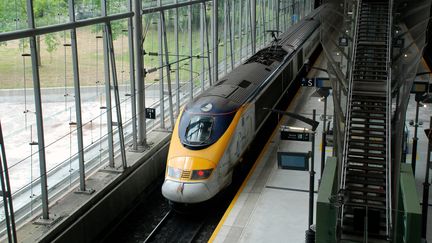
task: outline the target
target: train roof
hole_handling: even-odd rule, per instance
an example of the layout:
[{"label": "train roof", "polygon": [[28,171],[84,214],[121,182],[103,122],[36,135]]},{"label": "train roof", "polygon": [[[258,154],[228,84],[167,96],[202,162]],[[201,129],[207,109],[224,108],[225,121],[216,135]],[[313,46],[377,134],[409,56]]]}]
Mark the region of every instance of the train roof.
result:
[{"label": "train roof", "polygon": [[259,51],[251,57],[243,64],[237,67],[211,87],[195,98],[194,101],[186,106],[187,111],[196,113],[202,111],[203,107],[212,107],[211,113],[228,113],[236,110],[242,105],[255,93],[262,87],[264,82],[282,63],[287,57],[291,56],[318,27],[321,22],[318,20],[319,12],[317,9],[305,19],[296,24],[287,32],[279,36],[277,44],[274,42],[270,45]]}]

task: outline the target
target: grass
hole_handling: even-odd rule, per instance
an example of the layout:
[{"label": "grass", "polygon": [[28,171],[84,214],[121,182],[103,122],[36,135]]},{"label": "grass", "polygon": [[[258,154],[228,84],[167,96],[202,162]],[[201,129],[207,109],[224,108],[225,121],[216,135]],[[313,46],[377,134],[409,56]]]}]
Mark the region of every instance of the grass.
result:
[{"label": "grass", "polygon": [[[55,33],[59,44],[55,50],[49,54],[45,41],[46,35],[40,37],[41,53],[40,52],[41,64],[39,68],[41,85],[42,88],[55,87],[73,86],[73,79],[71,47],[64,47],[62,43],[70,43],[68,32],[64,41],[64,32]],[[91,27],[85,27],[77,30],[79,64],[80,80],[81,86],[95,86],[97,81],[104,83],[103,39],[95,37],[103,33],[94,33]],[[22,57],[21,53],[30,53],[28,45],[23,50],[20,46],[19,40],[10,41],[5,45],[0,46],[0,89],[15,89],[24,87],[24,82],[28,89],[32,87],[31,57]],[[117,73],[120,84],[129,82],[129,53],[127,32],[123,33],[127,35],[118,36],[114,43],[116,57]],[[143,48],[147,52],[159,53],[159,39],[157,30],[151,29],[147,33]],[[179,27],[179,53],[181,57],[190,55],[189,48],[189,36],[184,25]],[[199,85],[202,64],[208,71],[208,59],[202,58],[192,58],[192,72],[195,85]],[[201,42],[199,30],[194,30],[192,34],[192,54],[207,57],[207,45],[204,45],[205,51],[201,53]],[[167,31],[168,48],[170,55],[169,59],[171,63],[176,60],[174,30],[170,27]],[[179,75],[181,82],[190,81],[190,60],[186,60],[179,63]],[[159,56],[144,55],[144,67],[148,69],[160,67]],[[161,78],[158,70],[147,75],[145,81],[147,85],[158,82]],[[234,32],[234,52],[238,52],[239,40]],[[223,59],[224,46],[219,47],[219,59]],[[171,77],[173,84],[175,80],[175,71],[172,71]],[[243,46],[246,42],[246,33],[243,33]],[[176,69],[178,65],[174,64],[170,69]],[[222,33],[219,41],[223,42]],[[166,71],[164,67],[164,76],[166,76]],[[236,53],[236,61],[239,58]]]},{"label": "grass", "polygon": [[[58,48],[49,54],[45,40],[46,36],[41,36],[40,41],[41,51],[40,55],[41,65],[39,68],[41,84],[41,88],[48,87],[58,87],[73,86],[73,80],[71,47],[64,47],[63,32],[59,32],[55,34],[59,43]],[[20,47],[19,39],[6,42],[7,45],[0,46],[0,89],[10,89],[23,88],[26,81],[26,87],[32,87],[31,57],[22,57],[23,53],[31,53],[28,44],[24,50]],[[79,65],[80,79],[82,86],[92,86],[96,84],[96,81],[104,82],[103,45],[102,39],[97,39],[95,35],[102,35],[102,33],[93,33],[91,27],[77,29]],[[129,58],[128,39],[126,34],[118,37],[114,42],[114,47],[116,59],[117,71],[119,82],[129,82]],[[157,30],[147,32],[144,48],[146,52],[154,52],[159,53],[159,42]],[[180,55],[189,55],[189,37],[184,31],[179,34],[179,51]],[[175,54],[174,35],[173,30],[167,30],[168,46],[170,57],[170,63],[176,60]],[[159,57],[146,55],[144,61],[146,69],[160,67]],[[193,55],[202,55],[199,34],[199,30],[193,32]],[[186,60],[179,64],[180,68],[180,80],[190,80],[189,72],[190,66],[184,64],[189,64],[190,61]],[[201,71],[202,59],[192,58],[194,77],[198,77]],[[160,79],[158,70],[146,76],[146,83],[156,82]],[[175,79],[175,73],[171,72],[172,81]],[[65,43],[71,43],[68,36]],[[207,69],[207,60],[204,59],[204,63]],[[175,69],[177,65],[172,65],[171,68]],[[205,52],[204,56],[208,56]],[[123,76],[123,80],[119,79]]]}]

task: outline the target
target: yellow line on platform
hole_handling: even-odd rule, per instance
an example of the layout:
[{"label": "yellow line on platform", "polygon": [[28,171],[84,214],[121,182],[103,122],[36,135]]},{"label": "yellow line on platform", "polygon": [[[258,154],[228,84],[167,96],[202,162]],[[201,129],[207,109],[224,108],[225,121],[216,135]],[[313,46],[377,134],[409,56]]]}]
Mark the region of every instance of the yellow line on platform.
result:
[{"label": "yellow line on platform", "polygon": [[[270,143],[273,139],[281,124],[284,120],[282,117],[269,139],[266,143],[264,147],[247,176],[243,182],[235,196],[227,209],[219,223],[215,229],[208,242],[213,242],[223,225],[237,201],[245,186],[246,186],[256,167],[259,163],[267,150]],[[290,104],[286,110],[288,110],[291,106],[293,102],[297,97],[299,93],[300,89],[299,89]]]}]

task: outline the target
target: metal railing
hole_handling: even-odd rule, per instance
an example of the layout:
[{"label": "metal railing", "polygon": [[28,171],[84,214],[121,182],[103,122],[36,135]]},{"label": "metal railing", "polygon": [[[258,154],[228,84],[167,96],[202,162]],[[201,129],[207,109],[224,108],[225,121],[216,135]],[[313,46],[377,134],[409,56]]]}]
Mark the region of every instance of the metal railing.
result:
[{"label": "metal railing", "polygon": [[392,210],[392,206],[391,179],[392,181],[391,172],[391,163],[392,159],[391,154],[391,125],[392,103],[392,78],[391,65],[392,35],[393,17],[392,19],[393,4],[393,0],[389,0],[388,19],[387,54],[386,66],[387,74],[387,96],[386,119],[386,205],[386,233],[388,237],[392,226],[392,218],[391,214]]},{"label": "metal railing", "polygon": [[[350,79],[348,85],[349,85],[347,97],[346,112],[345,118],[344,137],[344,143],[342,163],[343,169],[341,179],[341,189],[345,190],[346,184],[345,186],[346,181],[347,165],[346,163],[348,158],[348,145],[349,131],[351,116],[351,102],[352,98],[353,80],[354,77],[353,72],[355,65],[356,52],[358,29],[359,18],[360,8],[362,1],[358,1],[356,8],[356,13],[354,25],[353,47],[352,49],[351,64],[349,74]],[[342,210],[341,215],[343,215],[343,211],[344,209],[342,205]]]}]

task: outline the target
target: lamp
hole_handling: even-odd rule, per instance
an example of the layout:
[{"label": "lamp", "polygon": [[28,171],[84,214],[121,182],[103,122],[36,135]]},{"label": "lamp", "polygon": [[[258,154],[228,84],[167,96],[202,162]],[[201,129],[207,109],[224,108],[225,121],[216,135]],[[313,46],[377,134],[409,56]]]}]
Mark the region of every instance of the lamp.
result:
[{"label": "lamp", "polygon": [[329,88],[319,88],[315,90],[315,92],[310,96],[313,97],[320,97],[320,101],[323,100],[324,102],[324,110],[323,121],[322,140],[321,160],[321,169],[320,174],[322,178],[322,176],[325,164],[326,148],[326,130],[327,102],[327,97],[329,96],[330,92]]}]

